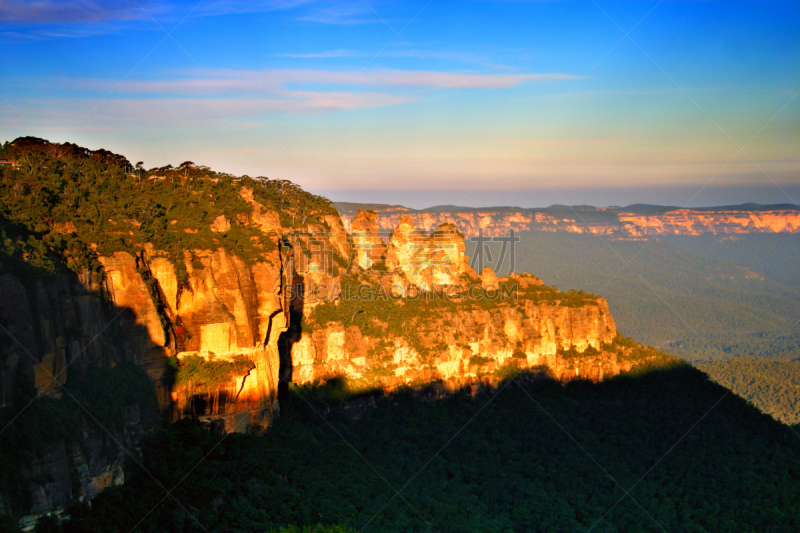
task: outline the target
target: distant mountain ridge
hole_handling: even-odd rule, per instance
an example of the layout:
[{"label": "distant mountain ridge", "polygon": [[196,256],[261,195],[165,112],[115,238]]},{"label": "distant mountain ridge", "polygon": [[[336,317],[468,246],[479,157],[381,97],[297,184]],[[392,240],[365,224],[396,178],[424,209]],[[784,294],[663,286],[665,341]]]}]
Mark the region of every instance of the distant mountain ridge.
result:
[{"label": "distant mountain ridge", "polygon": [[506,234],[510,231],[537,231],[579,233],[603,235],[615,240],[642,240],[650,236],[663,235],[679,235],[775,233],[800,233],[800,207],[790,204],[765,205],[752,203],[730,206],[691,208],[637,204],[624,207],[606,207],[553,205],[545,208],[522,208],[507,206],[479,208],[444,205],[418,210],[396,205],[347,203],[334,203],[340,214],[345,228],[349,230],[353,220],[360,210],[371,210],[379,214],[378,225],[380,230],[389,231],[397,225],[401,215],[408,215],[418,228],[428,231],[443,223],[453,223],[466,235],[484,234],[492,236]]}]

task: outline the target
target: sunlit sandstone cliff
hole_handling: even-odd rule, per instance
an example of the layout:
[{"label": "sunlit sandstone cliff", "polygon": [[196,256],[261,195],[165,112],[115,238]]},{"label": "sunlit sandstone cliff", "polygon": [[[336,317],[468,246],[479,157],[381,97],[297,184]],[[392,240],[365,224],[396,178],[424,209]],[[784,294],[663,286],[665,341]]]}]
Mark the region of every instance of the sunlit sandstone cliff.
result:
[{"label": "sunlit sandstone cliff", "polygon": [[679,209],[659,215],[648,216],[629,213],[619,213],[620,222],[634,226],[644,235],[699,235],[704,233],[719,234],[769,233],[800,233],[800,211],[793,210],[746,211],[724,210],[709,212],[702,212],[685,209]]},{"label": "sunlit sandstone cliff", "polygon": [[108,292],[116,306],[132,309],[136,323],[146,328],[153,347],[160,346],[178,359],[178,374],[181,359],[187,355],[198,355],[205,359],[240,354],[252,359],[255,366],[246,376],[238,376],[238,386],[224,391],[209,391],[210,395],[222,401],[206,402],[201,412],[191,411],[191,403],[180,386],[169,390],[170,398],[160,398],[166,408],[171,398],[177,401],[175,417],[192,413],[198,415],[224,415],[243,411],[257,418],[259,409],[269,409],[277,387],[279,360],[276,341],[286,326],[287,319],[280,300],[281,280],[280,260],[277,250],[265,259],[251,264],[223,249],[186,251],[182,257],[187,278],[179,284],[174,263],[154,250],[144,251],[138,260],[126,252],[117,252],[112,258],[101,257],[107,276]]},{"label": "sunlit sandstone cliff", "polygon": [[[223,248],[186,250],[176,258],[147,244],[137,253],[121,252],[97,256],[103,270],[101,278],[87,273],[77,278],[60,265],[51,276],[5,270],[0,276],[0,315],[4,342],[0,344],[0,399],[5,407],[24,401],[26,386],[41,395],[60,398],[86,409],[84,396],[74,396],[93,368],[110,369],[131,363],[144,369],[156,388],[157,402],[149,411],[135,398],[126,407],[123,421],[95,419],[90,407],[74,438],[50,442],[18,474],[20,485],[16,490],[23,503],[13,502],[0,493],[0,512],[20,513],[21,505],[29,519],[91,499],[105,487],[125,482],[125,456],[136,449],[140,438],[158,420],[158,407],[174,419],[186,416],[215,417],[226,430],[242,430],[252,424],[268,424],[275,406],[279,366],[278,337],[287,328],[288,312],[283,298],[282,261],[277,246],[281,228],[268,223],[278,215],[255,209],[256,223],[265,228],[264,241],[273,241],[256,260],[246,261]],[[208,368],[220,369],[219,362],[234,357],[249,361],[209,380],[208,372],[182,373],[184,359],[210,361]],[[215,229],[220,233],[227,231],[226,225],[215,221]],[[109,384],[89,383],[100,391]]]},{"label": "sunlit sandstone cliff", "polygon": [[[488,269],[479,277],[469,266],[464,250],[464,236],[451,224],[445,224],[429,235],[413,226],[411,219],[403,216],[389,238],[383,271],[366,271],[371,277],[343,279],[342,283],[358,284],[357,295],[345,286],[336,299],[307,306],[302,330],[297,334],[291,350],[292,382],[313,383],[340,376],[359,384],[392,388],[402,384],[506,375],[509,370],[544,366],[555,379],[568,380],[578,378],[599,380],[631,368],[632,362],[614,351],[607,350],[618,334],[605,299],[576,293],[565,294],[543,286],[540,279],[527,275],[499,279]],[[363,211],[354,219],[357,229],[367,235],[376,235],[377,227],[374,215]],[[361,257],[354,244],[353,256]],[[369,240],[370,251],[378,248]]]},{"label": "sunlit sandstone cliff", "polygon": [[[552,304],[539,304],[523,301],[498,304],[491,309],[472,308],[435,316],[409,320],[405,326],[415,334],[391,336],[389,322],[376,321],[377,333],[364,334],[359,327],[336,322],[303,333],[302,338],[292,347],[293,381],[297,383],[319,382],[341,375],[367,385],[379,385],[391,388],[404,383],[421,383],[444,379],[474,377],[491,374],[507,365],[520,369],[545,366],[557,380],[581,378],[598,381],[631,368],[631,363],[617,358],[615,354],[601,353],[605,344],[611,344],[616,336],[615,326],[605,300],[598,299],[582,307],[565,307],[556,302]],[[594,350],[584,356],[564,356],[565,352],[583,352],[590,348]]]},{"label": "sunlit sandstone cliff", "polygon": [[[760,207],[745,206],[714,209],[693,209],[663,208],[652,214],[645,209],[605,208],[556,206],[540,209],[496,208],[462,208],[452,207],[419,211],[393,206],[369,206],[376,212],[378,229],[385,234],[391,231],[399,222],[401,217],[408,217],[416,227],[429,232],[444,223],[451,223],[467,236],[479,235],[494,236],[507,235],[510,230],[580,233],[589,233],[608,236],[613,239],[638,239],[654,235],[680,235],[770,233],[800,233],[800,211],[792,206]],[[338,204],[345,228],[350,228],[356,215],[359,204]]]}]

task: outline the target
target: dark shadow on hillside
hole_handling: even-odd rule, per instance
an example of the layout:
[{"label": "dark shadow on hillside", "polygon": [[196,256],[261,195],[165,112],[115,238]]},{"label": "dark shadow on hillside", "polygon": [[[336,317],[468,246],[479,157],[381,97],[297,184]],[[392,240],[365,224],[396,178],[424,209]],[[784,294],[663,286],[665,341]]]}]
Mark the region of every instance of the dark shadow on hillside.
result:
[{"label": "dark shadow on hillside", "polygon": [[290,286],[284,288],[285,296],[289,312],[289,328],[278,337],[278,347],[280,360],[278,390],[278,400],[282,405],[288,398],[288,390],[293,377],[292,352],[292,347],[302,337],[305,282],[304,276],[294,270]]},{"label": "dark shadow on hillside", "polygon": [[567,382],[558,380],[544,367],[521,369],[505,377],[489,376],[454,379],[406,385],[388,390],[379,386],[365,387],[353,387],[345,376],[335,376],[322,383],[300,385],[290,384],[290,403],[282,403],[290,408],[297,406],[310,407],[319,414],[341,413],[354,418],[359,418],[368,410],[377,406],[383,399],[390,402],[397,398],[412,398],[417,401],[432,402],[455,397],[465,397],[474,398],[492,394],[511,385],[538,386],[568,391],[585,388],[593,390],[623,386],[656,376],[677,375],[682,372],[699,373],[696,369],[675,358],[670,358],[664,361],[644,363],[627,372],[597,383],[587,379],[574,379]]},{"label": "dark shadow on hillside", "polygon": [[[489,388],[442,390],[441,383],[389,392],[365,391],[351,395],[342,379],[335,378],[318,387],[294,387],[280,418],[262,436],[231,435],[223,446],[195,421],[185,420],[153,435],[144,464],[169,465],[170,480],[180,480],[175,497],[213,519],[217,529],[240,530],[245,519],[249,530],[272,531],[283,525],[341,524],[358,531],[587,531],[600,523],[600,531],[794,531],[800,519],[794,488],[800,467],[800,441],[788,428],[763,415],[689,365],[674,361],[671,365],[647,368],[600,383],[578,381],[562,384],[536,372],[525,372]],[[76,533],[81,522],[129,530],[142,515],[128,510],[138,506],[157,509],[145,519],[148,530],[159,531],[187,512],[170,500],[156,506],[162,496],[152,479],[142,473],[124,486],[118,498],[101,496],[83,516],[73,512]],[[198,455],[187,455],[186,450],[199,448]],[[196,457],[207,453],[207,459],[198,463]]]},{"label": "dark shadow on hillside", "polygon": [[88,271],[81,277],[52,258],[51,269],[8,260],[4,255],[0,272],[0,398],[0,508],[12,515],[41,514],[72,505],[79,499],[92,499],[100,490],[92,480],[124,466],[128,450],[136,450],[143,435],[159,422],[159,403],[168,406],[174,375],[170,371],[166,349],[152,344],[147,327],[138,323],[132,309],[116,307],[102,291],[102,284]]}]

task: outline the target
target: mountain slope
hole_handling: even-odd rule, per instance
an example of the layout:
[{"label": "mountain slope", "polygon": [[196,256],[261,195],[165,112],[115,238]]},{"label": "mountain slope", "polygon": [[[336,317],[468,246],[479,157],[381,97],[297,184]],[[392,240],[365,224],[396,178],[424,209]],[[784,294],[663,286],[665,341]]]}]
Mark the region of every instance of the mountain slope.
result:
[{"label": "mountain slope", "polygon": [[[603,531],[727,531],[792,532],[800,527],[797,480],[800,475],[800,440],[791,430],[759,412],[691,367],[681,365],[595,384],[574,383],[567,386],[520,377],[498,390],[488,389],[473,396],[464,393],[438,399],[406,393],[374,399],[366,410],[354,399],[344,404],[319,401],[320,391],[298,388],[279,422],[263,436],[231,435],[224,440],[184,424],[149,441],[144,464],[165,487],[176,487],[173,496],[144,518],[143,528],[158,529],[169,523],[172,531],[275,531],[282,525],[344,524],[360,531]],[[118,529],[128,531],[165,494],[148,475],[141,473],[129,484],[94,500],[91,512],[77,508],[64,532]],[[209,456],[198,464],[195,457]]]},{"label": "mountain slope", "polygon": [[733,261],[758,271],[778,282],[792,286],[800,286],[800,236],[792,234],[746,234],[734,236],[702,235],[689,237],[681,236],[665,236],[665,240],[693,254],[703,257]]},{"label": "mountain slope", "polygon": [[708,361],[695,363],[697,367],[708,374],[716,382],[731,390],[764,412],[789,425],[800,425],[800,360],[784,361],[776,361],[755,357],[743,357],[741,358],[732,358],[720,361]]}]

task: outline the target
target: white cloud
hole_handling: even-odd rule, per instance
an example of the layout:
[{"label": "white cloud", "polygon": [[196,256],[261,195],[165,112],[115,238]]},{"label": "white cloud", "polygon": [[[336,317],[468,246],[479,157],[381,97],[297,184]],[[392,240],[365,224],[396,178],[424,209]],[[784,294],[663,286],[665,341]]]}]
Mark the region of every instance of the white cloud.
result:
[{"label": "white cloud", "polygon": [[365,57],[370,58],[374,57],[413,58],[460,62],[494,66],[498,68],[508,69],[512,67],[492,64],[488,55],[461,51],[429,50],[408,45],[404,43],[402,48],[396,49],[386,49],[369,52],[364,51],[341,49],[302,53],[283,53],[275,54],[275,57],[282,57],[302,59],[318,59],[352,57]]},{"label": "white cloud", "polygon": [[349,25],[353,24],[376,23],[382,21],[369,6],[365,1],[356,1],[354,2],[331,2],[325,7],[313,11],[304,16],[300,17],[301,20],[325,24]]},{"label": "white cloud", "polygon": [[70,79],[58,80],[64,85],[80,89],[108,91],[115,89],[123,93],[167,94],[176,95],[219,94],[223,91],[270,93],[281,95],[293,93],[288,87],[316,85],[350,87],[365,86],[395,88],[480,89],[500,89],[518,86],[527,82],[541,82],[576,79],[577,76],[561,73],[529,73],[489,74],[462,72],[420,71],[382,69],[362,72],[300,69],[281,69],[247,70],[219,69],[206,72],[191,71],[182,77],[164,80],[126,81],[120,84],[110,80],[86,79]]},{"label": "white cloud", "polygon": [[349,50],[329,50],[325,51],[308,53],[289,53],[275,54],[276,57],[298,58],[305,59],[330,58],[351,57],[360,57],[364,54],[360,52]]},{"label": "white cloud", "polygon": [[75,128],[81,131],[184,131],[188,129],[214,129],[232,131],[252,128],[262,123],[265,115],[287,114],[300,115],[314,115],[324,112],[377,108],[404,104],[414,101],[412,97],[378,93],[359,93],[307,92],[286,92],[283,98],[246,99],[210,98],[161,98],[157,99],[137,98],[109,98],[98,105],[96,100],[79,98],[38,100],[27,100],[13,104],[25,118],[24,122],[9,110],[0,114],[0,118],[6,127],[21,127],[29,124],[36,129],[54,129],[70,131]]}]

